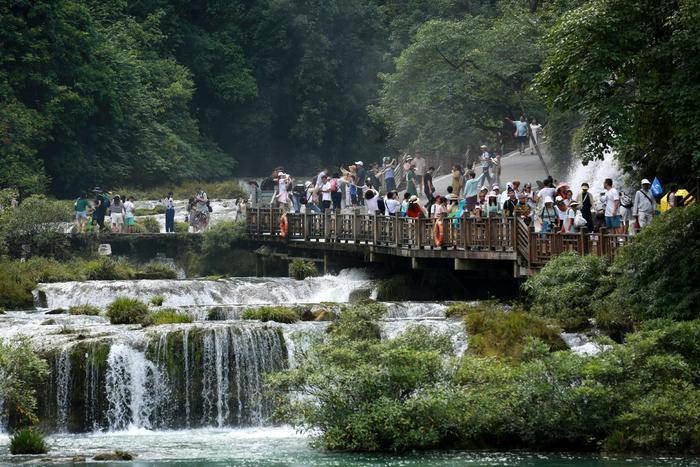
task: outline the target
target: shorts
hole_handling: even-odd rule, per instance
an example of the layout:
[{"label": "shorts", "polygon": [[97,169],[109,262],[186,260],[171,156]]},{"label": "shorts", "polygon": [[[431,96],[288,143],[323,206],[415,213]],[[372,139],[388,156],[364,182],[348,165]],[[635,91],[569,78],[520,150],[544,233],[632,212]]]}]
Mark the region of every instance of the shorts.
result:
[{"label": "shorts", "polygon": [[129,226],[134,226],[136,222],[135,221],[135,217],[131,216],[127,216],[125,220],[126,220],[126,225]]},{"label": "shorts", "polygon": [[111,223],[115,225],[123,225],[124,223],[123,215],[120,213],[113,213],[115,214],[111,214]]},{"label": "shorts", "polygon": [[621,224],[620,221],[620,217],[618,216],[605,216],[605,219],[606,227],[612,229],[619,228]]},{"label": "shorts", "polygon": [[518,143],[523,144],[525,144],[527,141],[528,137],[526,136],[517,136],[517,139]]},{"label": "shorts", "polygon": [[75,214],[75,219],[78,220],[83,219],[87,219],[87,213],[84,211],[76,211]]}]

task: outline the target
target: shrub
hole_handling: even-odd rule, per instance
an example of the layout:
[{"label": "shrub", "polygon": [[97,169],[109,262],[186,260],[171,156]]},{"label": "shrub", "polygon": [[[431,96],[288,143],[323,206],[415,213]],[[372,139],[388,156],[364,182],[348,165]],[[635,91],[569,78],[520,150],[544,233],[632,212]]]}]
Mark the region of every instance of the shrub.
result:
[{"label": "shrub", "polygon": [[3,396],[4,402],[0,408],[4,413],[2,418],[7,419],[11,413],[15,416],[19,424],[32,424],[37,422],[36,411],[37,407],[36,388],[41,386],[48,374],[48,366],[45,360],[41,359],[34,351],[27,340],[22,338],[5,341],[0,338],[0,380],[0,392]]},{"label": "shrub", "polygon": [[509,359],[517,361],[521,361],[527,358],[529,348],[532,344],[532,339],[538,339],[545,343],[550,351],[567,349],[567,347],[560,337],[557,329],[553,328],[540,318],[521,311],[505,311],[492,302],[486,302],[473,307],[464,315],[465,325],[469,338],[469,352],[476,355]]},{"label": "shrub", "polygon": [[289,264],[288,269],[289,273],[289,277],[293,278],[297,280],[302,280],[308,277],[312,277],[318,275],[318,272],[316,266],[313,262],[305,260],[298,258],[292,260]]},{"label": "shrub", "polygon": [[135,276],[135,271],[131,265],[127,261],[121,260],[116,260],[106,257],[102,257],[97,260],[91,261],[85,264],[85,270],[86,278],[90,280],[125,280],[130,279]]},{"label": "shrub", "polygon": [[342,336],[354,340],[378,340],[381,336],[381,328],[378,321],[381,317],[385,315],[387,310],[385,305],[380,303],[373,303],[364,305],[354,305],[346,309],[341,312],[337,321],[330,328],[331,333],[336,336]]},{"label": "shrub", "polygon": [[611,297],[616,306],[623,308],[634,321],[666,317],[677,319],[695,319],[700,317],[700,267],[700,206],[692,206],[672,210],[668,213],[657,218],[647,227],[634,237],[630,244],[624,247],[613,263],[613,277],[615,288]]},{"label": "shrub", "polygon": [[159,307],[162,306],[163,302],[165,301],[165,297],[162,295],[158,295],[151,297],[150,302],[151,305]]},{"label": "shrub", "polygon": [[209,309],[207,313],[207,321],[221,321],[226,320],[226,315],[224,310],[220,307],[214,307],[210,309]]},{"label": "shrub", "polygon": [[177,233],[187,233],[189,230],[189,224],[186,222],[180,222],[176,221],[174,225],[176,234]]},{"label": "shrub", "polygon": [[166,264],[155,262],[151,262],[142,268],[137,274],[137,278],[158,279],[177,279],[177,271],[168,265]]},{"label": "shrub", "polygon": [[144,228],[147,233],[160,233],[160,225],[158,221],[155,217],[146,217],[138,221]]},{"label": "shrub", "polygon": [[148,306],[139,300],[126,297],[117,297],[107,308],[107,314],[111,324],[138,324],[143,322],[148,313]]},{"label": "shrub", "polygon": [[293,309],[280,306],[262,306],[264,307],[245,309],[240,318],[250,320],[271,321],[283,323],[293,323],[299,320],[299,317]]},{"label": "shrub", "polygon": [[594,314],[592,300],[597,288],[607,271],[606,263],[604,259],[594,256],[580,256],[574,253],[564,253],[549,261],[539,273],[528,278],[523,285],[523,290],[530,302],[532,311],[543,316],[556,319],[568,330],[575,330],[587,325],[589,320]]},{"label": "shrub", "polygon": [[230,249],[233,243],[238,240],[246,238],[245,223],[232,221],[221,221],[214,225],[208,230],[203,233],[202,250],[205,255],[214,256],[220,254],[222,250]]},{"label": "shrub", "polygon": [[174,324],[189,323],[193,322],[192,317],[188,315],[171,308],[166,308],[150,313],[143,319],[143,326],[147,326],[169,324]]},{"label": "shrub", "polygon": [[68,311],[69,314],[74,315],[84,315],[95,316],[99,315],[100,311],[99,309],[93,306],[86,304],[83,305],[71,306]]},{"label": "shrub", "polygon": [[22,428],[13,434],[10,439],[10,451],[12,455],[29,454],[44,454],[48,452],[48,448],[45,441],[42,433],[32,428]]},{"label": "shrub", "polygon": [[446,317],[451,318],[461,318],[470,312],[474,310],[475,305],[474,303],[460,302],[458,303],[453,303],[448,306],[445,312]]}]

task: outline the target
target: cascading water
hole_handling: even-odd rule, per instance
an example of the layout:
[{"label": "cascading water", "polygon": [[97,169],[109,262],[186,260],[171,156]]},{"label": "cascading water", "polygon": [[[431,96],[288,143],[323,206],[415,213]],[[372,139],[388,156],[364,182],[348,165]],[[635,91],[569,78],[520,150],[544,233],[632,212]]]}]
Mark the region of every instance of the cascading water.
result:
[{"label": "cascading water", "polygon": [[614,152],[606,152],[603,159],[592,161],[585,165],[578,163],[572,168],[566,181],[569,182],[570,186],[575,194],[579,191],[581,184],[585,182],[589,184],[590,188],[590,193],[596,195],[603,191],[603,183],[606,178],[611,178],[616,186],[620,186],[623,182],[622,177],[622,172],[615,160]]},{"label": "cascading water", "polygon": [[67,420],[70,400],[71,384],[72,377],[71,372],[70,345],[65,345],[57,355],[56,368],[56,397],[57,415],[56,426],[59,431],[67,431]]}]

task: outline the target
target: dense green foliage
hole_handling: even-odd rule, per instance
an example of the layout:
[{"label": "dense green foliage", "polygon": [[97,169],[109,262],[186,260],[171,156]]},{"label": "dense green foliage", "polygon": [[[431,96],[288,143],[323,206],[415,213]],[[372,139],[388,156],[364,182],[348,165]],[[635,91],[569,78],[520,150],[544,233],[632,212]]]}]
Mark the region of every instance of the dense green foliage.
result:
[{"label": "dense green foliage", "polygon": [[48,447],[41,432],[33,428],[22,428],[13,433],[10,439],[10,453],[14,455],[29,454],[44,454],[48,452]]},{"label": "dense green foliage", "polygon": [[146,217],[142,219],[137,222],[142,225],[146,233],[159,233],[161,230],[160,225],[157,219],[153,217]]},{"label": "dense green foliage", "polygon": [[162,306],[164,301],[165,301],[165,297],[162,295],[156,295],[150,298],[149,302],[150,304],[158,307]]},{"label": "dense green foliage", "polygon": [[244,310],[241,315],[241,319],[252,320],[259,320],[264,322],[269,321],[284,323],[293,323],[299,320],[299,317],[296,311],[292,308],[280,306],[265,306],[257,308],[251,308]]},{"label": "dense green foliage", "polygon": [[233,242],[242,239],[246,237],[245,228],[245,223],[232,221],[221,221],[212,226],[211,228],[203,233],[202,251],[205,255],[214,256],[218,254],[223,250],[229,250],[232,246]]},{"label": "dense green foliage", "polygon": [[696,147],[700,128],[700,58],[697,52],[700,47],[700,13],[694,0],[645,1],[627,0],[591,0],[563,15],[546,37],[550,52],[537,79],[538,86],[553,107],[579,111],[583,117],[582,142],[584,158],[589,159],[602,157],[602,148],[613,147],[626,171],[649,177],[657,176],[662,180],[678,180],[693,181],[700,173],[700,150]]},{"label": "dense green foliage", "polygon": [[531,302],[532,310],[545,316],[559,320],[566,329],[575,329],[587,326],[591,313],[594,293],[605,276],[607,268],[606,261],[600,257],[592,256],[580,256],[574,253],[564,253],[549,261],[539,273],[527,280],[523,286],[523,290]]},{"label": "dense green foliage", "polygon": [[111,324],[139,324],[143,323],[148,314],[148,305],[136,299],[125,297],[117,297],[107,308],[107,316],[109,319]]},{"label": "dense green foliage", "polygon": [[193,318],[186,314],[171,308],[164,308],[153,312],[150,312],[142,321],[143,326],[150,326],[168,324],[180,324],[193,322]]},{"label": "dense green foliage", "polygon": [[4,416],[15,419],[18,426],[33,424],[38,421],[36,413],[37,405],[36,388],[49,373],[47,362],[38,357],[27,340],[17,339],[6,341],[0,340],[0,392],[3,396],[4,403],[0,408],[5,412]]},{"label": "dense green foliage", "polygon": [[5,209],[0,212],[0,255],[9,254],[15,257],[34,254],[56,256],[65,256],[62,251],[66,246],[66,239],[56,232],[57,224],[72,221],[72,212],[70,204],[45,198],[44,196],[37,195],[28,197],[15,209]]},{"label": "dense green foliage", "polygon": [[[533,317],[508,311],[490,319],[503,322],[511,314],[522,328],[516,336],[526,344],[516,358],[506,352],[495,352],[488,358],[471,352],[456,358],[449,338],[418,326],[391,340],[379,340],[377,313],[359,307],[346,310],[325,341],[314,345],[300,366],[271,376],[268,382],[279,404],[276,417],[316,434],[316,444],[328,449],[375,450],[402,450],[439,447],[476,448],[578,449],[694,452],[700,439],[700,410],[698,405],[700,364],[700,321],[680,322],[663,321],[649,322],[643,331],[628,335],[625,344],[601,343],[607,346],[601,354],[591,357],[578,356],[567,350],[554,351],[540,339],[544,328],[524,324]],[[491,333],[491,339],[513,339],[513,333]],[[481,324],[478,333],[488,333],[494,326]]]},{"label": "dense green foliage", "polygon": [[310,261],[306,261],[300,258],[296,258],[290,262],[288,267],[289,271],[289,276],[297,280],[302,280],[308,277],[312,277],[318,275],[318,272],[315,263]]}]

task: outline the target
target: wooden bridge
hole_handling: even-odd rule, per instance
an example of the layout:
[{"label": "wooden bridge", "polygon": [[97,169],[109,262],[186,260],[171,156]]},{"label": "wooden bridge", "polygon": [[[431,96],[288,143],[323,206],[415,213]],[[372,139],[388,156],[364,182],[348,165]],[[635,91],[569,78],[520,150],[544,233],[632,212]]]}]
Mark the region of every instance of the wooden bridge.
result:
[{"label": "wooden bridge", "polygon": [[443,220],[443,242],[439,247],[434,239],[435,219],[412,219],[403,217],[361,214],[357,212],[345,213],[329,211],[321,214],[287,214],[288,231],[286,237],[280,234],[280,209],[269,208],[249,208],[246,217],[247,232],[251,240],[267,243],[285,244],[290,256],[304,256],[309,252],[361,254],[369,262],[381,262],[388,256],[410,258],[412,269],[427,267],[436,260],[453,262],[455,270],[474,270],[487,269],[497,263],[510,269],[516,277],[532,274],[553,257],[563,252],[572,251],[582,255],[589,254],[607,257],[612,260],[621,248],[629,239],[627,235],[610,234],[606,232],[569,234],[553,233],[537,233],[521,219],[510,217],[467,217]]}]

